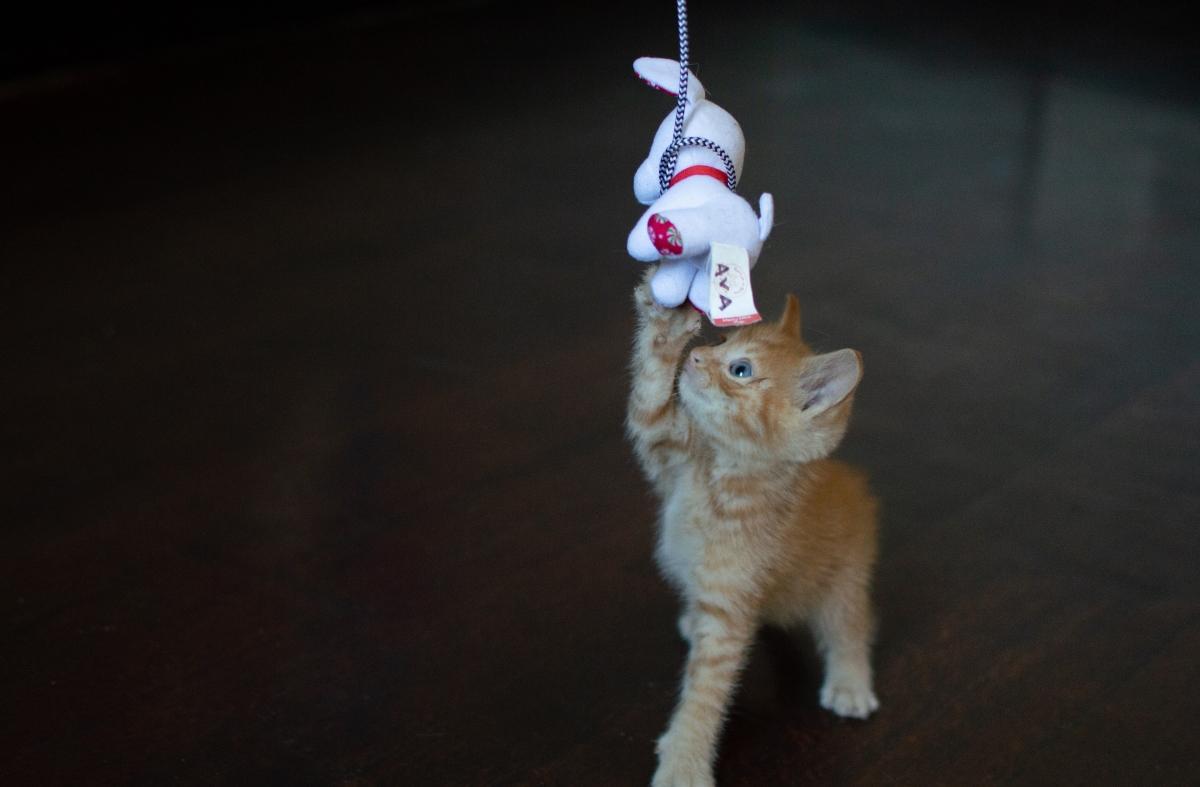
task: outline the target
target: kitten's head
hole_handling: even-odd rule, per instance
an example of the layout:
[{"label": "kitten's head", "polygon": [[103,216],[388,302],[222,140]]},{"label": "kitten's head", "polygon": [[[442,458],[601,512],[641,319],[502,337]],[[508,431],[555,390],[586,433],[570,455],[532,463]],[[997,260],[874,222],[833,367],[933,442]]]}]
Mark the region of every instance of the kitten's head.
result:
[{"label": "kitten's head", "polygon": [[679,383],[681,402],[696,428],[724,450],[750,457],[810,462],[828,455],[839,445],[848,424],[854,390],[862,376],[861,356],[856,351],[847,349],[816,356],[801,338],[799,304],[794,295],[789,295],[783,317],[776,323],[762,323],[734,331],[720,344],[694,348],[686,359]]}]

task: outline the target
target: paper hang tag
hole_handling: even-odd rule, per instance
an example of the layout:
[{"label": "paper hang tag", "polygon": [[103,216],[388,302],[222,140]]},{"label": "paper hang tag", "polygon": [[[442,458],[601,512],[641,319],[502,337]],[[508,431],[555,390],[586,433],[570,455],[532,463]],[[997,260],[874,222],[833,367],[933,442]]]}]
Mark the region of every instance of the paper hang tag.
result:
[{"label": "paper hang tag", "polygon": [[709,317],[714,326],[723,327],[753,324],[762,320],[754,304],[750,278],[749,253],[743,248],[731,244],[712,243],[708,262],[709,294]]}]

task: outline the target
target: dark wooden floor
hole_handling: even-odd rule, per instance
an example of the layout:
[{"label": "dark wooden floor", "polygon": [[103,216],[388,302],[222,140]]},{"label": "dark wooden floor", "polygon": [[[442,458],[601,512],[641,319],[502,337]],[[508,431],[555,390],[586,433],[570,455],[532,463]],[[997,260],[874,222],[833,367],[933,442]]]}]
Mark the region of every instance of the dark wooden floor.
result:
[{"label": "dark wooden floor", "polygon": [[[621,436],[630,289],[639,272],[622,250],[636,207],[630,178],[669,102],[631,78],[633,56],[672,53],[670,8],[637,24],[609,11],[553,11],[534,29],[523,11],[492,7],[187,49],[19,91],[0,99],[0,255],[5,269],[0,570],[3,785],[645,785],[685,651],[674,630],[675,603],[651,562],[653,508]],[[844,456],[867,467],[885,507],[877,665],[882,711],[866,724],[838,720],[817,707],[818,666],[808,642],[768,631],[760,636],[723,741],[721,784],[1195,784],[1200,778],[1200,329],[1200,105],[1108,71],[1070,68],[810,23],[781,9],[694,21],[697,66],[712,95],[740,118],[750,142],[744,193],[775,192],[779,222],[756,273],[759,306],[775,314],[788,290],[799,293],[814,344],[862,350],[867,372]]]}]

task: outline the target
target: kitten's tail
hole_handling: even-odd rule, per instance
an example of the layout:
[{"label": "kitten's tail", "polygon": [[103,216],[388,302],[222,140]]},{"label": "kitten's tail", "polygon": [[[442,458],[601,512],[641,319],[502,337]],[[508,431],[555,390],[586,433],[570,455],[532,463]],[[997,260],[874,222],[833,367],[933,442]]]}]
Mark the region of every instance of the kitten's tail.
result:
[{"label": "kitten's tail", "polygon": [[764,193],[760,196],[759,207],[759,231],[760,241],[765,241],[768,237],[772,229],[774,217],[774,202],[771,193]]}]

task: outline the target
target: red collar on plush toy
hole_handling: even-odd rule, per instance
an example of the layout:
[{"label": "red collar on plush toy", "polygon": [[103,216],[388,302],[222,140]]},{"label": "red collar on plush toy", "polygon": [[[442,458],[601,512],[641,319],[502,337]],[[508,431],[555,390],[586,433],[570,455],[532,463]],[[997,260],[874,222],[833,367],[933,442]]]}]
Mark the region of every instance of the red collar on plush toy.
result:
[{"label": "red collar on plush toy", "polygon": [[674,175],[669,182],[669,187],[673,186],[690,177],[702,175],[712,177],[718,180],[724,185],[728,186],[728,177],[725,171],[711,166],[703,165],[695,165],[686,168]]}]

